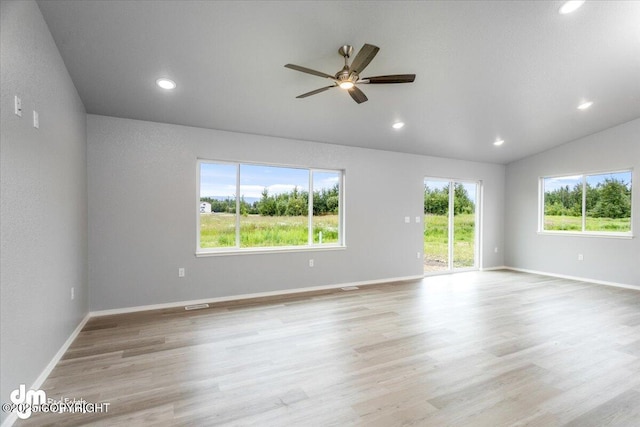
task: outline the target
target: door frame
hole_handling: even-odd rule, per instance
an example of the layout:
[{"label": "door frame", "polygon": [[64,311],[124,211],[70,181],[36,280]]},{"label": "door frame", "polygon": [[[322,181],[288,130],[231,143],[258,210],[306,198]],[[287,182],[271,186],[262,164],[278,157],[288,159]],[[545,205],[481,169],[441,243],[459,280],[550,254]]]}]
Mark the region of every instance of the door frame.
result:
[{"label": "door frame", "polygon": [[[454,178],[448,178],[429,176],[423,177],[423,199],[424,197],[424,184],[428,181],[439,181],[448,184],[449,188],[448,223],[448,246],[447,258],[448,264],[447,269],[439,271],[424,272],[424,276],[429,276],[479,270],[482,263],[482,228],[483,185],[482,180]],[[454,232],[454,216],[455,184],[476,184],[474,229],[475,233],[474,240],[474,265],[470,267],[455,268],[453,265],[454,261],[454,246],[453,242]],[[424,207],[423,209],[422,245],[424,246],[424,229],[426,226],[426,221],[424,221]]]}]

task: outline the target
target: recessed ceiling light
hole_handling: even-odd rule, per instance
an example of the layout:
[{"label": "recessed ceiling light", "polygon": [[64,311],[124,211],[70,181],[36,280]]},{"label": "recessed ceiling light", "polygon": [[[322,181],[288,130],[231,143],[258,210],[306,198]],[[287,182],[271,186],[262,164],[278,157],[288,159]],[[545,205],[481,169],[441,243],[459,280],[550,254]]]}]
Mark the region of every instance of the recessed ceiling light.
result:
[{"label": "recessed ceiling light", "polygon": [[165,78],[161,78],[156,80],[156,84],[161,88],[168,90],[171,90],[176,88],[176,83],[172,80]]},{"label": "recessed ceiling light", "polygon": [[573,12],[583,5],[583,4],[586,0],[569,0],[571,1],[566,1],[561,7],[559,10],[560,15],[561,14],[568,14]]},{"label": "recessed ceiling light", "polygon": [[505,141],[502,139],[496,139],[493,143],[493,145],[498,146],[499,146],[503,145]]},{"label": "recessed ceiling light", "polygon": [[586,101],[588,102],[584,102],[577,107],[577,108],[581,110],[585,110],[589,108],[593,103],[592,101]]},{"label": "recessed ceiling light", "polygon": [[392,125],[392,127],[395,129],[402,129],[400,128],[404,127],[405,123],[403,122],[397,122]]}]

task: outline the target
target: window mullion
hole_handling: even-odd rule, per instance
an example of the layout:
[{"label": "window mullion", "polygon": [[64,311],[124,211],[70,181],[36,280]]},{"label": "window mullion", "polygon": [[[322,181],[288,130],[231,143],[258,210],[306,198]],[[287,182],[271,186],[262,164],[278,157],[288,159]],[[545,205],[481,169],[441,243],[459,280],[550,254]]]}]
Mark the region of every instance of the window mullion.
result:
[{"label": "window mullion", "polygon": [[313,172],[310,168],[309,173],[308,192],[308,245],[313,245]]},{"label": "window mullion", "polygon": [[586,175],[583,175],[582,178],[582,232],[586,232]]},{"label": "window mullion", "polygon": [[449,181],[449,202],[448,235],[448,269],[451,270],[453,269],[454,243],[454,215],[455,185],[455,181]]},{"label": "window mullion", "polygon": [[344,172],[341,172],[338,179],[339,185],[338,211],[339,215],[338,232],[338,238],[339,244],[343,245],[345,244],[344,227],[345,216],[344,193],[344,181],[345,179]]},{"label": "window mullion", "polygon": [[[201,161],[197,160],[196,188],[197,204],[200,204],[201,198]],[[200,210],[196,210],[197,232],[197,238],[196,251],[201,248],[201,229],[202,227],[200,215],[201,217]]]},{"label": "window mullion", "polygon": [[538,231],[545,231],[545,202],[546,204],[545,197],[545,185],[544,178],[540,178],[539,183],[539,203],[538,222],[539,220],[538,227]]},{"label": "window mullion", "polygon": [[236,248],[240,248],[240,164],[236,164],[236,194],[235,225],[235,234]]}]

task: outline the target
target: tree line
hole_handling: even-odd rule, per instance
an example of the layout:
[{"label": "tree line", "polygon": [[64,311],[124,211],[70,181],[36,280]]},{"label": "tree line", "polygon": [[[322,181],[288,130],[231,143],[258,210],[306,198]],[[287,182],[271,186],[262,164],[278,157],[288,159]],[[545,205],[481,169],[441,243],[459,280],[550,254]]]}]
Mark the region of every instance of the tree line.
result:
[{"label": "tree line", "polygon": [[[296,186],[289,193],[269,194],[267,187],[262,191],[260,200],[250,203],[245,200],[243,195],[240,199],[240,214],[245,215],[280,216],[302,216],[308,214],[309,192],[300,190]],[[337,214],[339,206],[339,186],[337,183],[334,187],[313,192],[313,215],[320,215]],[[212,208],[212,212],[225,213],[236,213],[236,202],[235,198],[229,197],[221,200],[208,197],[202,197],[201,201],[210,203]]]},{"label": "tree line", "polygon": [[[588,182],[585,187],[586,193],[585,203],[586,213],[588,217],[617,218],[629,218],[631,214],[631,186],[620,180],[613,178],[607,178],[604,182],[592,187]],[[545,215],[582,216],[583,187],[581,182],[571,188],[567,185],[552,191],[545,192]]]},{"label": "tree line", "polygon": [[[432,189],[427,185],[424,186],[424,214],[447,215],[449,207],[449,187]],[[454,215],[475,213],[475,204],[470,198],[466,189],[463,184],[456,183],[454,186]]]}]

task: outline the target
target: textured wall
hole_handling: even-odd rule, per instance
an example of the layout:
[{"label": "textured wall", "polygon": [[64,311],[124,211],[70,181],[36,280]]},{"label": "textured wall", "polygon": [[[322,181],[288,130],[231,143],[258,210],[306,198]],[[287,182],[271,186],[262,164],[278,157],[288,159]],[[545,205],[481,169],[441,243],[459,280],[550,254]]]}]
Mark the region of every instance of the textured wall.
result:
[{"label": "textured wall", "polygon": [[[10,392],[22,383],[30,387],[88,311],[87,268],[86,113],[35,1],[2,1],[0,5],[1,127],[0,143],[1,161],[1,205],[0,209],[1,251],[0,259],[1,301],[1,402],[8,402]],[[12,113],[15,94],[22,98],[23,114],[21,119]],[[34,109],[40,113],[40,129],[33,129],[32,114]],[[75,287],[75,301],[70,299],[70,288]]]},{"label": "textured wall", "polygon": [[[505,258],[507,266],[636,286],[640,286],[640,240],[638,236],[640,229],[640,118],[615,127],[569,143],[543,153],[507,165],[506,204],[505,216],[506,224],[505,234],[507,254]],[[632,229],[635,235],[633,239],[552,235],[537,234],[538,182],[539,177],[554,175],[613,171],[634,167],[632,202]],[[577,261],[578,253],[584,254],[584,261]]]},{"label": "textured wall", "polygon": [[[423,178],[427,176],[450,177],[484,181],[484,267],[503,265],[502,251],[494,253],[494,246],[503,247],[504,166],[446,159],[187,127],[90,115],[87,120],[88,132],[90,310],[108,309],[335,284],[422,275],[422,261],[416,258],[416,252],[421,250],[423,225],[412,222],[422,211]],[[337,168],[346,170],[346,249],[308,252],[252,254],[196,258],[196,162],[197,158],[246,161],[325,168]],[[391,209],[383,209],[376,203],[381,194],[386,198]],[[186,278],[179,279],[176,273],[179,267],[186,267]],[[308,267],[308,258],[314,258],[315,268]],[[411,224],[404,224],[404,216],[412,217]]]}]

